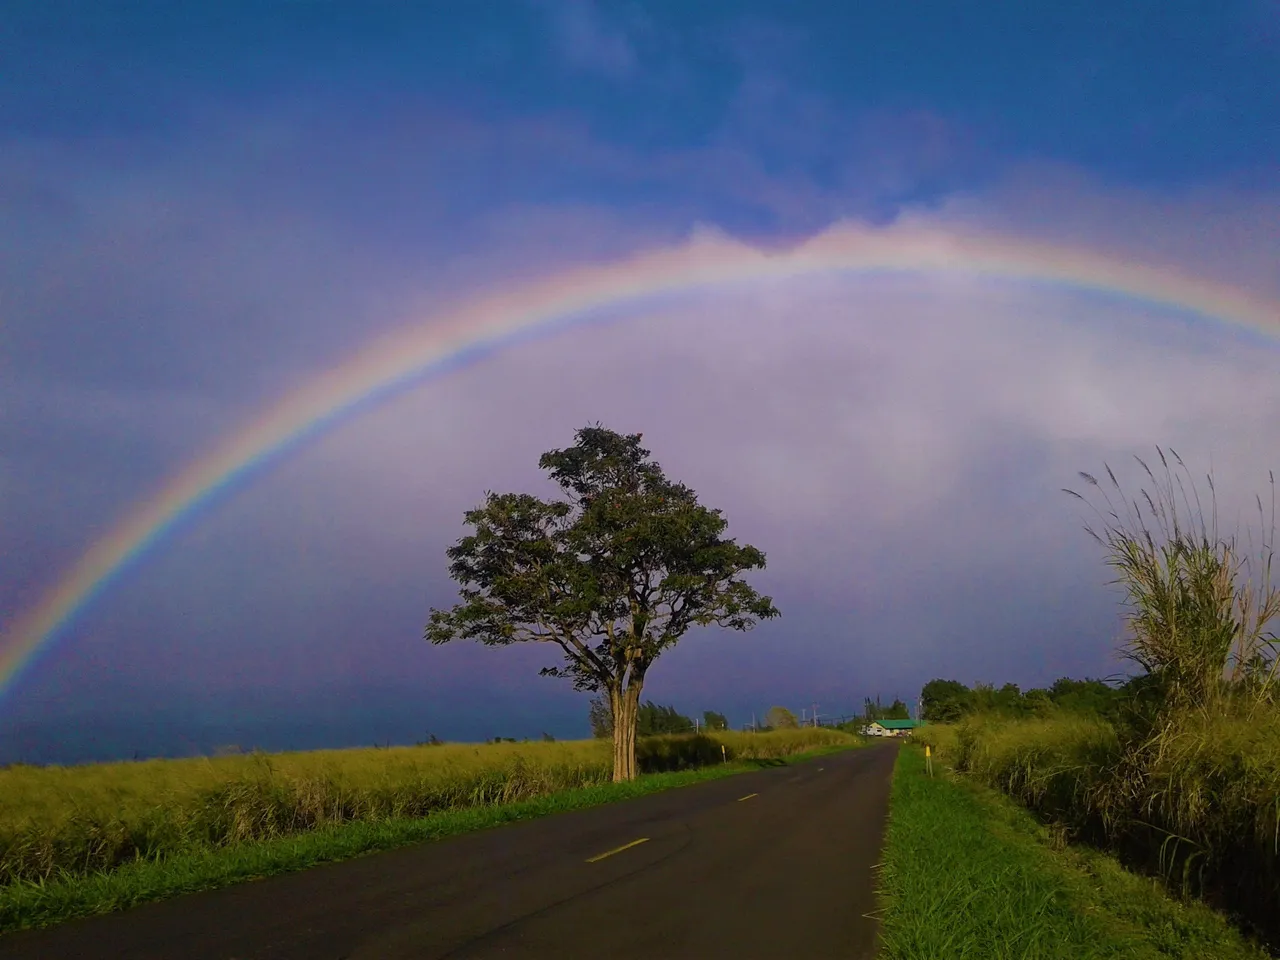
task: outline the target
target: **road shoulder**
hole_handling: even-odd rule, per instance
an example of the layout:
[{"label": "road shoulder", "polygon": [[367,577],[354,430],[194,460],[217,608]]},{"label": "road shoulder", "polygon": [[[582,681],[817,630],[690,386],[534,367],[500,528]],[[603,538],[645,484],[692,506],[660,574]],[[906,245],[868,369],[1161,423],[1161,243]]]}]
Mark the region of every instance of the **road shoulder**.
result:
[{"label": "road shoulder", "polygon": [[1028,812],[997,792],[956,777],[935,763],[935,777],[926,775],[923,753],[917,746],[902,749],[895,770],[889,826],[879,879],[884,960],[933,960],[939,956],[1001,958],[1099,958],[1203,960],[1260,960],[1267,955],[1251,945],[1218,914],[1201,903],[1184,903],[1169,897],[1155,880],[1131,874],[1106,854],[1062,846]]}]

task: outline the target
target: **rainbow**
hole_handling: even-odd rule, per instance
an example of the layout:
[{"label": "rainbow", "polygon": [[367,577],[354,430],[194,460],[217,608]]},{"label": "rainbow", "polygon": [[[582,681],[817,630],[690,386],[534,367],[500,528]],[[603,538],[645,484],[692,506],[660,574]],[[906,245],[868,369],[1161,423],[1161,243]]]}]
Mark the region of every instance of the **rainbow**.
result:
[{"label": "rainbow", "polygon": [[19,676],[98,594],[185,518],[265,464],[344,419],[469,356],[500,348],[535,332],[587,320],[605,308],[629,306],[650,297],[759,281],[784,280],[831,272],[930,272],[1041,282],[1118,295],[1249,328],[1273,336],[1280,335],[1280,305],[1240,289],[1157,265],[1135,262],[1108,254],[1017,237],[948,232],[910,225],[879,229],[842,224],[787,250],[766,251],[711,234],[698,235],[681,246],[643,253],[613,264],[577,268],[525,286],[479,299],[378,341],[287,396],[168,480],[152,497],[141,502],[90,548],[38,601],[0,636],[0,698],[12,689]]}]

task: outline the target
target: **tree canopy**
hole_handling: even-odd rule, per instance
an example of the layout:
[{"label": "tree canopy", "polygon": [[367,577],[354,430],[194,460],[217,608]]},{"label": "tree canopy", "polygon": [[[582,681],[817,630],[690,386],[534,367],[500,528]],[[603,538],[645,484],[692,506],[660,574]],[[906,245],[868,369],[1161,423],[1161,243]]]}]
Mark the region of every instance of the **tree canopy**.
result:
[{"label": "tree canopy", "polygon": [[613,718],[609,702],[604,696],[596,696],[589,701],[589,719],[593,738],[610,739],[613,734]]},{"label": "tree canopy", "polygon": [[944,679],[934,679],[925,684],[921,692],[921,706],[925,717],[932,722],[950,723],[959,720],[968,710],[971,704],[971,691],[966,685],[957,681]]},{"label": "tree canopy", "polygon": [[908,707],[901,699],[897,698],[888,706],[883,705],[878,696],[874,702],[869,698],[864,698],[864,706],[863,719],[868,722],[887,719],[910,719],[910,712]]},{"label": "tree canopy", "polygon": [[661,706],[650,701],[642,704],[637,713],[637,736],[646,736],[668,734],[689,733],[694,731],[695,725],[692,719],[679,713],[674,706]]},{"label": "tree canopy", "polygon": [[609,701],[615,750],[615,779],[630,779],[635,775],[634,742],[640,692],[652,662],[678,642],[691,627],[714,625],[742,631],[779,614],[770,597],[762,596],[739,577],[744,572],[766,566],[763,552],[724,536],[727,524],[721,512],[700,504],[693,489],[669,479],[641,445],[641,434],[621,435],[598,424],[578,430],[574,446],[544,453],[539,462],[560,488],[565,499],[544,500],[529,494],[487,492],[484,503],[463,516],[473,530],[447,551],[450,574],[459,585],[460,602],[449,611],[432,609],[424,638],[436,644],[464,638],[499,647],[522,642],[545,643],[557,648],[561,662],[542,668],[541,674],[568,679],[576,689],[601,692]]},{"label": "tree canopy", "polygon": [[[674,706],[661,706],[649,701],[641,704],[637,712],[637,736],[692,732],[697,728],[693,719],[678,712]],[[594,738],[607,738],[612,737],[612,717],[608,701],[603,695],[591,698],[589,706],[589,718]],[[703,726],[708,730],[729,730],[727,718],[722,714],[712,711],[705,711],[703,715]]]},{"label": "tree canopy", "polygon": [[1016,684],[1007,683],[997,689],[993,684],[977,683],[972,688],[960,682],[947,679],[933,679],[926,684],[920,693],[924,719],[931,722],[955,722],[970,714],[993,713],[1014,716],[1042,715],[1052,710],[1106,714],[1116,709],[1126,694],[1126,688],[1113,686],[1099,679],[1076,680],[1061,678],[1049,688],[1035,688],[1023,692]]},{"label": "tree canopy", "polygon": [[765,725],[771,729],[795,729],[799,727],[799,723],[793,712],[786,707],[774,706],[769,709],[765,716]]},{"label": "tree canopy", "polygon": [[727,717],[723,714],[715,711],[708,710],[703,713],[703,723],[707,730],[729,730],[729,725]]}]

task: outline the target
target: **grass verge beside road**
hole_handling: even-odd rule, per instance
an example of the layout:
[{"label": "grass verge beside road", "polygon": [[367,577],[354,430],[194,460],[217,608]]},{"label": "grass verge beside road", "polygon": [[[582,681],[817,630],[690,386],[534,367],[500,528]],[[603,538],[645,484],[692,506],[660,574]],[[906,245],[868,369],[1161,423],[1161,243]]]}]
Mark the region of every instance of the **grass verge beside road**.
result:
[{"label": "grass verge beside road", "polygon": [[846,744],[825,746],[784,757],[746,760],[683,771],[649,774],[627,783],[605,783],[554,792],[532,799],[437,812],[424,817],[351,822],[272,839],[178,852],[150,860],[138,859],[113,869],[87,874],[16,882],[0,887],[0,933],[26,928],[47,926],[79,917],[112,912],[142,903],[215,888],[421,842],[440,839],[523,820],[601,805],[759,769],[764,766],[797,762],[861,745],[852,738]]},{"label": "grass verge beside road", "polygon": [[889,828],[879,878],[882,907],[882,960],[1006,960],[1077,960],[1178,958],[1182,960],[1260,960],[1268,955],[1245,940],[1226,920],[1202,904],[1171,899],[1156,881],[1127,872],[1111,857],[1094,851],[1061,846],[1028,812],[994,790],[954,779],[936,762],[934,778],[926,777],[922,750],[910,745],[900,752],[894,778]]}]

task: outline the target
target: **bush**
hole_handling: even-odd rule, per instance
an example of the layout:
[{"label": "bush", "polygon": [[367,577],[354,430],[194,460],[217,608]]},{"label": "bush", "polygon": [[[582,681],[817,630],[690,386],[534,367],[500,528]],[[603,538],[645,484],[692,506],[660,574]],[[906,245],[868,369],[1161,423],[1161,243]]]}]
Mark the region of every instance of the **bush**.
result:
[{"label": "bush", "polygon": [[708,735],[661,735],[640,739],[637,743],[637,764],[642,773],[667,772],[705,766],[723,761],[721,744]]}]

